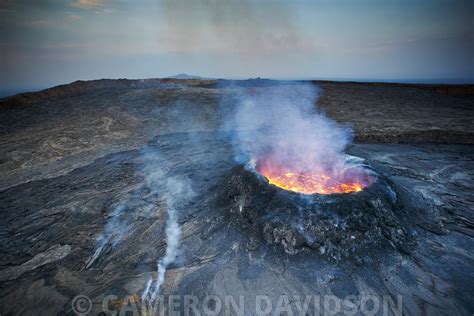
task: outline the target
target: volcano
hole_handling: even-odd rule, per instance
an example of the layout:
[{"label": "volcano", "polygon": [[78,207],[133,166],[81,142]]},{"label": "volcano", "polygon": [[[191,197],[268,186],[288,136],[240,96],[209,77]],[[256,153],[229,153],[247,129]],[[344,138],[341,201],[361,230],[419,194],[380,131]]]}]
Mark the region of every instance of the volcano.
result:
[{"label": "volcano", "polygon": [[[403,221],[403,207],[398,201],[395,185],[363,163],[361,158],[347,156],[345,163],[346,169],[339,171],[339,177],[334,180],[325,175],[320,176],[317,172],[307,174],[283,175],[278,178],[272,178],[276,173],[269,175],[268,170],[274,172],[268,159],[264,164],[251,162],[233,169],[224,183],[219,186],[217,197],[217,204],[222,206],[235,216],[238,223],[249,234],[279,248],[288,254],[293,255],[303,252],[315,252],[337,260],[350,256],[356,257],[366,255],[366,251],[372,251],[378,247],[392,247],[403,253],[409,252],[411,238],[408,226]],[[288,172],[284,169],[275,169],[284,172]],[[283,179],[288,182],[276,182]]]}]

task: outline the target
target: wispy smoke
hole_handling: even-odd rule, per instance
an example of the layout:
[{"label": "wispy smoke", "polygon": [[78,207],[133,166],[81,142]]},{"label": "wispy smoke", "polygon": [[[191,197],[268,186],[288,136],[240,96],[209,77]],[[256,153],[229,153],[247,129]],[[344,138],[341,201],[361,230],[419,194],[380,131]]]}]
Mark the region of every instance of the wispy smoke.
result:
[{"label": "wispy smoke", "polygon": [[93,254],[86,264],[85,269],[89,269],[101,255],[106,245],[109,244],[114,247],[120,242],[128,231],[129,217],[126,213],[128,200],[118,203],[118,204],[112,207],[112,211],[109,215],[104,230],[101,234],[97,236],[96,240],[97,244],[95,252]]},{"label": "wispy smoke", "polygon": [[148,187],[155,191],[159,191],[159,194],[164,195],[164,206],[167,214],[166,231],[166,249],[164,257],[159,259],[157,263],[157,276],[148,280],[146,287],[141,297],[143,301],[149,301],[152,305],[159,294],[164,278],[167,267],[175,261],[179,254],[179,246],[181,231],[178,222],[178,217],[179,209],[181,208],[194,197],[195,193],[192,189],[190,180],[167,175],[162,169],[162,164],[160,164],[158,153],[154,152],[146,155],[144,171],[146,175],[146,183]]},{"label": "wispy smoke", "polygon": [[[164,256],[157,261],[157,276],[150,278],[142,295],[143,300],[153,304],[159,293],[165,276],[166,270],[170,264],[174,263],[179,254],[179,248],[181,232],[178,221],[179,213],[194,196],[195,194],[191,186],[191,181],[187,178],[183,178],[170,174],[170,170],[166,169],[166,158],[160,155],[159,150],[144,148],[143,153],[143,164],[140,171],[144,176],[144,182],[130,192],[124,200],[112,207],[112,211],[109,215],[103,232],[96,238],[97,242],[96,249],[86,265],[86,269],[90,268],[102,254],[107,245],[114,248],[122,242],[126,235],[132,233],[133,225],[131,221],[132,216],[131,211],[138,206],[142,213],[156,218],[161,209],[166,211],[165,237],[166,241],[166,248]],[[144,201],[141,197],[144,192],[149,196],[155,197],[148,201]],[[159,205],[151,202],[158,199]]]},{"label": "wispy smoke", "polygon": [[[181,230],[179,224],[180,213],[184,211],[195,196],[190,178],[185,174],[180,173],[181,164],[175,160],[176,156],[169,157],[169,152],[164,152],[155,140],[141,149],[141,163],[136,170],[136,177],[143,180],[137,184],[127,188],[125,194],[121,192],[117,202],[111,206],[104,229],[96,239],[96,247],[85,266],[86,270],[90,268],[101,260],[105,253],[109,254],[108,250],[121,251],[127,247],[140,246],[140,238],[128,239],[129,236],[137,237],[143,229],[143,223],[133,220],[138,217],[149,219],[151,223],[147,230],[145,239],[154,238],[161,244],[163,228],[166,248],[163,255],[152,259],[156,261],[156,272],[148,281],[141,296],[143,302],[154,304],[156,299],[160,292],[166,272],[170,265],[175,264],[180,252],[180,242]],[[165,127],[173,131],[179,131],[185,128],[187,132],[201,130],[205,128],[199,123],[205,114],[196,113],[195,104],[183,97],[178,99],[168,108],[160,107],[159,115]],[[157,133],[157,129],[150,129],[150,138]],[[142,255],[141,249],[137,248],[137,253]],[[171,155],[177,155],[174,151]]]},{"label": "wispy smoke", "polygon": [[226,123],[226,128],[237,130],[237,141],[239,153],[244,153],[255,159],[267,155],[271,155],[277,159],[276,163],[280,163],[296,171],[302,172],[313,171],[322,166],[336,169],[345,162],[343,152],[352,139],[351,129],[341,125],[327,117],[315,107],[318,97],[318,89],[310,84],[287,84],[273,87],[261,88],[241,91],[239,104],[231,117]]},{"label": "wispy smoke", "polygon": [[295,22],[297,18],[290,4],[286,1],[278,1],[228,0],[224,1],[212,0],[185,0],[181,1],[169,0],[161,0],[160,12],[168,26],[160,36],[164,43],[174,50],[190,52],[190,50],[219,52],[239,54],[269,53],[278,54],[285,54],[303,49],[307,49],[314,44],[300,36],[302,33]]}]

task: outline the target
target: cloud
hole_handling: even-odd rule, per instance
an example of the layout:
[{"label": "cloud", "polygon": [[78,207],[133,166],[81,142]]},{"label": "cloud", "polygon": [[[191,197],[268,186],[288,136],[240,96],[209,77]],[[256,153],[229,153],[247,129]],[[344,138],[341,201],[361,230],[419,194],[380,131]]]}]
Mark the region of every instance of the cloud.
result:
[{"label": "cloud", "polygon": [[72,6],[84,9],[96,9],[101,6],[103,6],[101,5],[107,1],[108,0],[75,0],[72,4]]},{"label": "cloud", "polygon": [[82,17],[80,15],[72,13],[66,13],[65,18],[69,21],[76,21],[82,19]]},{"label": "cloud", "polygon": [[159,34],[160,43],[175,52],[204,52],[237,53],[243,55],[282,55],[302,51],[317,51],[318,47],[312,37],[299,25],[297,12],[292,5],[284,1],[266,1],[238,0],[217,1],[213,0],[160,0],[160,11],[164,25]]}]

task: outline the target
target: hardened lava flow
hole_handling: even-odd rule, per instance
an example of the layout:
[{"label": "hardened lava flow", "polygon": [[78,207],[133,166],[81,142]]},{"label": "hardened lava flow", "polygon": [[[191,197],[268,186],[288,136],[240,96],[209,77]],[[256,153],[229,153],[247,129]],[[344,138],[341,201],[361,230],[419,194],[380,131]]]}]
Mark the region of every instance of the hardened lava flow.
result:
[{"label": "hardened lava flow", "polygon": [[411,244],[408,223],[404,222],[404,209],[397,200],[396,190],[390,182],[362,163],[359,158],[348,156],[341,170],[315,170],[307,172],[287,170],[283,165],[273,164],[272,159],[267,157],[235,167],[217,190],[217,204],[226,212],[230,212],[237,222],[246,232],[264,240],[268,244],[280,247],[288,254],[293,255],[301,252],[314,251],[337,260],[349,256],[357,257],[367,251],[372,251],[378,246],[388,246],[402,252],[408,252]]}]

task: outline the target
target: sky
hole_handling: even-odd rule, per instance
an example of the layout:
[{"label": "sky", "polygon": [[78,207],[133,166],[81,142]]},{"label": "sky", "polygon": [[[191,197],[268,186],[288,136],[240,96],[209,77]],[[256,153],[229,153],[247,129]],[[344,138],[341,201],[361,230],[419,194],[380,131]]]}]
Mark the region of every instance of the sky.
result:
[{"label": "sky", "polygon": [[158,78],[182,73],[217,78],[241,78],[258,77],[289,79],[316,79],[447,82],[474,83],[474,0],[296,0],[290,1],[268,0],[123,0],[0,0],[0,91],[37,89],[82,80],[105,78]]}]

